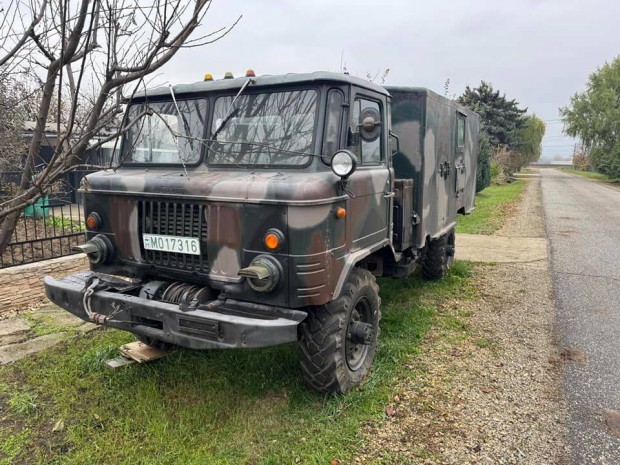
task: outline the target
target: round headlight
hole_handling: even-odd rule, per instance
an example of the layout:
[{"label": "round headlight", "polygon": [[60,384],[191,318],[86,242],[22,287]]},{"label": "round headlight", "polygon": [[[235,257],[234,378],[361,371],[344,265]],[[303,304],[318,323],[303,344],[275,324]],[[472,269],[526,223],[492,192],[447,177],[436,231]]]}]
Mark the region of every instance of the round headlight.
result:
[{"label": "round headlight", "polygon": [[357,162],[355,155],[351,152],[347,150],[341,150],[336,152],[332,158],[331,163],[331,168],[334,173],[342,178],[346,178],[350,176],[355,170]]},{"label": "round headlight", "polygon": [[256,267],[263,268],[265,277],[260,278],[256,277],[248,278],[248,284],[255,292],[270,292],[276,287],[280,280],[281,271],[276,261],[267,256],[257,256],[251,263],[251,267]]}]

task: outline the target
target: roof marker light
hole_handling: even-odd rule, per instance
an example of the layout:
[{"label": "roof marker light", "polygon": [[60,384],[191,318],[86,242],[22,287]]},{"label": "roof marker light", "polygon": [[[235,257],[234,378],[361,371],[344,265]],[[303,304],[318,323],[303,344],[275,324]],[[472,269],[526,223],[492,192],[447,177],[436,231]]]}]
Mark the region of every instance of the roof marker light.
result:
[{"label": "roof marker light", "polygon": [[234,77],[232,72],[226,72],[224,76],[224,79],[233,79]]},{"label": "roof marker light", "polygon": [[256,77],[256,75],[253,69],[248,69],[246,72],[245,76],[248,77]]},{"label": "roof marker light", "polygon": [[204,75],[204,81],[213,81],[213,75],[209,73],[208,73]]}]

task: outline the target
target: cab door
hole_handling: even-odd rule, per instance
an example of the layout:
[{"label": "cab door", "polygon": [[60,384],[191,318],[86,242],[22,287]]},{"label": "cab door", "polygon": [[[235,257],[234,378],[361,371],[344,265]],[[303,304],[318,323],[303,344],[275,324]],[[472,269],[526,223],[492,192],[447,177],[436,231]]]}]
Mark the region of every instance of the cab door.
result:
[{"label": "cab door", "polygon": [[[393,197],[393,176],[388,163],[386,129],[388,125],[385,101],[362,94],[356,94],[352,100],[349,115],[349,149],[356,153],[358,164],[357,170],[350,177],[350,197],[349,202],[351,215],[348,215],[352,251],[369,247],[390,237],[391,231],[391,216]],[[362,121],[371,116],[377,123],[372,131],[362,128]]]},{"label": "cab door", "polygon": [[465,195],[466,173],[467,166],[466,165],[464,156],[465,152],[465,131],[466,115],[457,111],[456,116],[455,152],[455,167],[456,175],[455,184],[456,206],[456,211],[458,211],[465,208]]}]

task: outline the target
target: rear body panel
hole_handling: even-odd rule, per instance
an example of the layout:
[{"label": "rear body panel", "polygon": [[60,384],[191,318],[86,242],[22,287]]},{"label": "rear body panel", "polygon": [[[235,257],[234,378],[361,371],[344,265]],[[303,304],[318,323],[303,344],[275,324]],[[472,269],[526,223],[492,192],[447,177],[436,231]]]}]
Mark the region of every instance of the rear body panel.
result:
[{"label": "rear body panel", "polygon": [[[413,207],[421,222],[415,226],[413,247],[422,248],[428,239],[442,233],[454,223],[458,212],[468,213],[474,208],[475,180],[477,160],[479,119],[478,115],[448,99],[440,96],[427,89],[400,87],[387,87],[392,96],[392,129],[399,138],[400,152],[393,157],[394,170],[397,178],[413,179]],[[465,146],[457,146],[457,118],[460,114],[465,119]]]}]

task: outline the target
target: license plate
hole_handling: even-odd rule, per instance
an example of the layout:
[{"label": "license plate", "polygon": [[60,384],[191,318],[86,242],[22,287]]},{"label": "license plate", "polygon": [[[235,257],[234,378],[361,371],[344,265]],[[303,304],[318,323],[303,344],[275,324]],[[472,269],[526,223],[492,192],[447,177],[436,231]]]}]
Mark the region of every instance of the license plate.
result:
[{"label": "license plate", "polygon": [[198,238],[175,236],[148,234],[143,234],[143,244],[145,249],[149,250],[187,254],[200,255],[200,242]]}]

